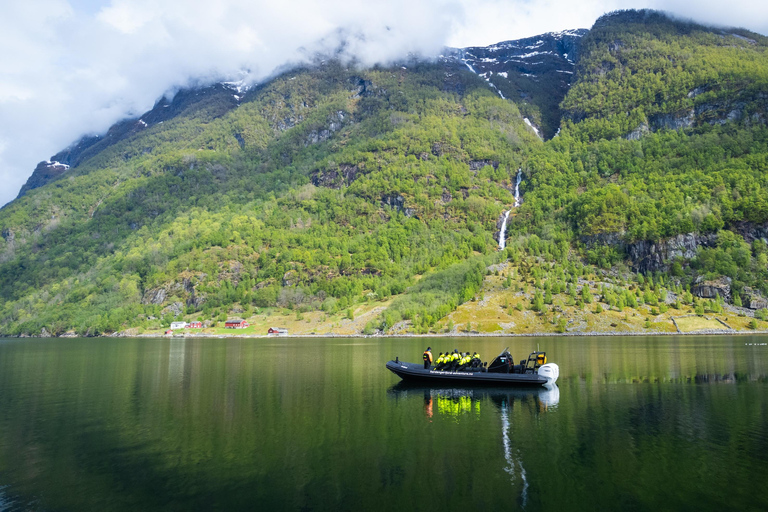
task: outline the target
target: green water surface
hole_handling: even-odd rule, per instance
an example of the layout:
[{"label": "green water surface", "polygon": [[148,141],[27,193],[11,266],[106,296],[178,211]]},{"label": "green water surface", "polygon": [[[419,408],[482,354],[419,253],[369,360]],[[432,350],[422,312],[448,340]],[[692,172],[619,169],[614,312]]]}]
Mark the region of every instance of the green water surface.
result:
[{"label": "green water surface", "polygon": [[[768,337],[684,337],[642,337],[397,339],[0,339],[0,510],[84,511],[99,510],[454,510],[768,510]],[[391,358],[418,362],[427,343],[437,353],[455,349],[477,351],[488,361],[508,345],[517,360],[539,345],[561,369],[557,390],[405,386],[383,366]]]}]

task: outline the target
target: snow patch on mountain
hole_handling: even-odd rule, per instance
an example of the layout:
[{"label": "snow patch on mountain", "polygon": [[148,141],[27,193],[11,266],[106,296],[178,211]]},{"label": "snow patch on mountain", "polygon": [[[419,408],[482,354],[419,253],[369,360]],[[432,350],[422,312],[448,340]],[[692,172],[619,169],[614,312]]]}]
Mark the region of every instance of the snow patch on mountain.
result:
[{"label": "snow patch on mountain", "polygon": [[242,80],[234,81],[222,82],[222,85],[231,89],[237,93],[237,95],[241,95],[245,93],[251,89],[252,85],[247,83],[245,79],[240,79]]},{"label": "snow patch on mountain", "polygon": [[54,161],[49,160],[45,161],[45,164],[50,167],[61,167],[65,170],[69,169],[70,167],[69,165],[55,161]]}]

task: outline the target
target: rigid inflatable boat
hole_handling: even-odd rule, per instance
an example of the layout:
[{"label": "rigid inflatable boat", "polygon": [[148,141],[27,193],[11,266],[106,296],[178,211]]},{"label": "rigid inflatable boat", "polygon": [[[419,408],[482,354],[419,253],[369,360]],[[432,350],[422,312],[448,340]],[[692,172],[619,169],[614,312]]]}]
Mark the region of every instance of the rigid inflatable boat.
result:
[{"label": "rigid inflatable boat", "polygon": [[397,358],[386,363],[387,368],[404,380],[438,383],[455,384],[512,385],[529,385],[538,386],[556,383],[559,373],[559,367],[553,363],[546,363],[546,352],[533,352],[529,355],[527,360],[522,360],[516,366],[510,352],[506,349],[489,364],[475,368],[470,368],[460,371],[437,370],[432,366],[425,370],[423,363],[410,363],[401,361]]}]

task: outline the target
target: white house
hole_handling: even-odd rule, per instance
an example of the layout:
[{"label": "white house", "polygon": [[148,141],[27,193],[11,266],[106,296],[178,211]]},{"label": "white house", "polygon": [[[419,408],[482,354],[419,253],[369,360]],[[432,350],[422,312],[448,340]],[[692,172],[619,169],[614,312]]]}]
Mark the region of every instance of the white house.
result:
[{"label": "white house", "polygon": [[171,322],[170,329],[174,330],[179,329],[183,329],[187,327],[187,326],[186,322],[180,321]]}]

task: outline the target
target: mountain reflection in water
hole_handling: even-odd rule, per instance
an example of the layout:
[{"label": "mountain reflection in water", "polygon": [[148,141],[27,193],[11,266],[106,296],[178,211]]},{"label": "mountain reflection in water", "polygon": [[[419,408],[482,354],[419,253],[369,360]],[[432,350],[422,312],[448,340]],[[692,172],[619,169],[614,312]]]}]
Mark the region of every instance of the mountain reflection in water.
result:
[{"label": "mountain reflection in water", "polygon": [[505,347],[519,360],[539,344],[562,370],[556,388],[429,387],[403,383],[383,366],[396,356],[418,362],[425,347],[418,338],[377,338],[348,342],[337,338],[287,339],[0,339],[0,510],[80,511],[267,510],[390,510],[394,508],[429,510],[658,510],[768,510],[768,350],[760,337],[689,337],[481,338],[429,338],[433,352],[460,349],[495,355]]}]

